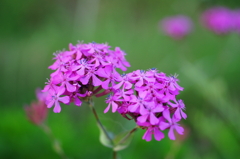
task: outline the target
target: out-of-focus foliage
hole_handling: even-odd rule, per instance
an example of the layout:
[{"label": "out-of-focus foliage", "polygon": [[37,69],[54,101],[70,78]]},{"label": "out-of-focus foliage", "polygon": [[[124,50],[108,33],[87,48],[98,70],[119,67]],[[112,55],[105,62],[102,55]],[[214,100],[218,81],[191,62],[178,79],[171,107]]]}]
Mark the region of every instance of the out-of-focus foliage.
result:
[{"label": "out-of-focus foliage", "polygon": [[[179,1],[131,0],[127,1],[119,0],[112,1],[104,0],[56,0],[50,1],[24,0],[20,1],[14,0],[0,0],[0,47],[1,51],[0,58],[1,75],[0,82],[0,110],[1,114],[0,131],[0,158],[59,158],[54,152],[46,135],[37,127],[28,122],[23,109],[24,104],[28,104],[35,99],[35,89],[43,86],[51,71],[46,68],[52,63],[52,53],[60,49],[68,47],[68,43],[77,43],[78,40],[88,42],[94,41],[100,43],[107,42],[112,46],[118,46],[125,50],[128,55],[126,57],[132,66],[129,70],[144,69],[155,67],[169,75],[175,73],[179,74],[180,83],[185,89],[182,93],[180,98],[184,100],[188,116],[187,120],[181,123],[188,132],[184,138],[173,142],[166,138],[159,142],[155,141],[147,142],[141,139],[144,131],[138,129],[129,147],[119,152],[122,158],[127,159],[136,158],[140,159],[151,158],[237,158],[240,154],[240,126],[239,122],[240,110],[239,97],[240,87],[239,82],[240,38],[238,33],[233,33],[221,36],[213,33],[202,26],[199,20],[200,15],[205,9],[217,5],[222,5],[234,9],[240,8],[240,2],[234,0],[230,1],[183,0]],[[88,107],[84,105],[80,107],[63,105],[61,114],[55,114],[50,110],[47,121],[56,137],[60,140],[65,153],[71,158],[112,158],[111,150],[101,145],[99,141],[99,132],[95,120]],[[159,21],[167,16],[172,16],[178,14],[183,14],[188,16],[193,20],[194,28],[193,32],[181,41],[174,40],[160,32],[158,26]],[[103,123],[114,132],[129,130],[135,126],[133,122],[125,120],[118,114],[102,113],[106,106],[103,98],[94,100],[98,112]]]}]

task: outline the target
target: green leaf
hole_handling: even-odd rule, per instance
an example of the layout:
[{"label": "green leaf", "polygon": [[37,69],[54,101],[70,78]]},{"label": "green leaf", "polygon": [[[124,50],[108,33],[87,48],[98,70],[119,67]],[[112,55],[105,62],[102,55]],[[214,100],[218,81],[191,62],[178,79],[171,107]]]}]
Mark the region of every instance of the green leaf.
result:
[{"label": "green leaf", "polygon": [[123,132],[115,136],[113,140],[114,144],[113,150],[115,151],[119,151],[124,149],[128,147],[131,142],[133,137],[133,133],[136,129],[132,130],[124,132]]},{"label": "green leaf", "polygon": [[[113,135],[109,132],[105,132],[106,130],[107,129],[103,130],[105,129],[97,123],[98,127],[100,131],[100,141],[103,145],[107,147],[112,148],[114,147],[110,137]],[[108,133],[108,137],[107,135]]]}]

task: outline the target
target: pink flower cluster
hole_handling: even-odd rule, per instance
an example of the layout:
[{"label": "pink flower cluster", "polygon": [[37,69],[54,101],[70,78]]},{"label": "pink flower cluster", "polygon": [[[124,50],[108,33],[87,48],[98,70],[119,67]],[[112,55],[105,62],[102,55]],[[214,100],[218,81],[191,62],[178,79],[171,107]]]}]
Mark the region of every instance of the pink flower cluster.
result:
[{"label": "pink flower cluster", "polygon": [[227,8],[223,7],[214,7],[207,10],[203,13],[201,18],[203,25],[217,34],[225,34],[234,31],[236,31],[240,33],[240,11],[238,10],[231,10]]},{"label": "pink flower cluster", "polygon": [[169,129],[168,135],[170,139],[175,140],[174,130],[176,130],[179,134],[183,134],[184,129],[180,127],[178,123],[182,118],[186,119],[187,115],[182,111],[186,108],[182,100],[177,100],[176,97],[183,88],[178,85],[176,76],[167,76],[161,72],[160,73],[155,69],[151,69],[147,71],[139,70],[134,71],[134,72],[122,75],[120,82],[112,87],[112,94],[107,98],[106,102],[108,105],[104,112],[108,112],[111,107],[113,112],[118,111],[122,116],[128,119],[134,119],[137,125],[146,130],[146,131],[143,137],[146,141],[150,141],[152,138],[152,134],[154,135],[155,139],[159,141],[164,137],[162,130]]},{"label": "pink flower cluster", "polygon": [[181,39],[183,38],[192,31],[192,24],[191,20],[187,17],[182,15],[178,15],[176,16],[168,17],[162,20],[160,23],[162,30],[169,36],[175,39]]},{"label": "pink flower cluster", "polygon": [[[46,97],[46,104],[48,108],[54,107],[53,111],[58,114],[61,110],[60,103],[68,104],[72,102],[77,106],[81,106],[83,100],[88,102],[92,95],[98,97],[111,93],[105,102],[109,105],[105,108],[104,113],[108,112],[110,109],[114,112],[118,111],[122,116],[128,119],[134,119],[137,125],[146,131],[143,137],[146,141],[150,141],[153,133],[156,140],[161,140],[164,136],[162,130],[169,129],[168,137],[173,140],[175,139],[174,130],[176,130],[179,134],[183,134],[184,129],[177,123],[183,118],[186,119],[187,115],[183,112],[185,106],[182,100],[177,100],[176,97],[183,88],[178,85],[176,76],[167,76],[163,73],[159,72],[155,69],[151,69],[147,71],[137,70],[131,73],[121,75],[115,70],[118,68],[125,72],[130,65],[125,58],[125,54],[118,46],[113,50],[106,44],[89,43],[87,44],[80,43],[75,46],[70,43],[68,51],[62,51],[55,53],[54,62],[49,68],[56,71],[50,75],[50,79],[42,91],[48,93]],[[103,91],[99,93],[102,89]]]},{"label": "pink flower cluster", "polygon": [[[93,42],[88,44],[80,43],[75,46],[71,44],[69,46],[69,50],[65,51],[60,51],[54,54],[55,55],[54,59],[55,61],[49,68],[56,71],[51,74],[51,75],[42,92],[47,92],[49,93],[46,99],[46,103],[48,108],[50,108],[54,105],[53,111],[58,114],[61,110],[60,103],[68,104],[72,102],[77,106],[81,106],[83,100],[87,100],[89,96],[93,95],[103,88],[107,89],[109,87],[117,80],[120,75],[116,72],[116,68],[119,68],[124,71],[131,65],[126,61],[125,56],[126,54],[118,46],[114,50],[110,50],[110,46],[107,44],[98,44]],[[106,94],[110,92],[107,90],[104,93]],[[95,87],[99,86],[99,88]]]}]

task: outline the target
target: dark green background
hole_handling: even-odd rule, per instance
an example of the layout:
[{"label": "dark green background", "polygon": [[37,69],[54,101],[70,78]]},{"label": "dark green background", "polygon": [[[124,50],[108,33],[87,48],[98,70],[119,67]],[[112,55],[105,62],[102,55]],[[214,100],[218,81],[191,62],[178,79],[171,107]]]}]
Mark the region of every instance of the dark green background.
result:
[{"label": "dark green background", "polygon": [[[181,142],[168,140],[168,136],[159,142],[155,141],[147,142],[141,139],[144,131],[138,129],[129,148],[119,152],[122,159],[143,159],[182,158],[186,159],[215,158],[238,158],[240,154],[240,125],[239,121],[240,111],[239,105],[240,77],[239,73],[240,47],[240,41],[239,34],[233,33],[226,35],[216,35],[202,26],[199,19],[202,12],[212,6],[221,5],[234,9],[240,8],[240,2],[233,0],[229,1],[185,0],[84,0],[80,1],[74,0],[0,0],[0,7],[0,116],[0,158],[16,158],[20,159],[33,158],[59,158],[52,149],[51,144],[46,135],[37,127],[28,122],[24,114],[23,106],[36,99],[34,93],[37,86],[42,88],[51,71],[46,68],[52,63],[53,52],[67,48],[69,43],[76,44],[78,40],[86,42],[108,43],[113,47],[118,46],[127,53],[126,59],[133,65],[127,72],[139,69],[146,69],[155,67],[169,75],[175,73],[179,74],[180,84],[186,89],[179,95],[179,99],[183,99],[186,105],[187,120],[181,122],[188,132],[185,140]],[[111,149],[102,146],[99,141],[99,131],[95,123],[95,119],[86,104],[80,107],[63,105],[61,114],[54,114],[50,108],[46,123],[51,127],[54,134],[61,142],[63,148],[68,157],[85,159],[100,158],[107,159],[112,157]],[[189,16],[193,20],[194,26],[193,32],[182,41],[176,41],[160,32],[158,25],[163,17],[182,14]],[[105,98],[95,99],[95,106],[103,123],[112,131],[116,132],[130,129],[134,127],[134,122],[125,120],[118,114],[102,113],[106,106],[104,102]]]}]

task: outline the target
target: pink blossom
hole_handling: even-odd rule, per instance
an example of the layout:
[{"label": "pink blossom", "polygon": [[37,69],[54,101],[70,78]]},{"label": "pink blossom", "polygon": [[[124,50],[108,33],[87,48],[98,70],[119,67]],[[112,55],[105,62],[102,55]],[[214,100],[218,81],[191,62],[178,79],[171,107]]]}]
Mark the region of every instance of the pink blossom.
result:
[{"label": "pink blossom", "polygon": [[146,91],[144,95],[143,92],[141,95],[140,93],[138,97],[137,97],[134,95],[131,96],[130,104],[128,108],[129,111],[131,112],[135,112],[139,113],[140,109],[144,109],[145,105],[150,105],[146,103],[150,102],[146,100],[145,95],[146,97]]},{"label": "pink blossom", "polygon": [[122,86],[124,87],[122,88],[129,89],[132,87],[132,83],[130,83],[129,79],[128,75],[129,76],[128,74],[124,74],[120,77],[122,78],[118,80],[120,80],[120,83],[116,84],[113,88],[114,89],[118,89]]},{"label": "pink blossom", "polygon": [[64,92],[64,88],[59,88],[59,91],[58,89],[56,94],[56,92],[53,94],[49,94],[49,95],[46,101],[47,107],[50,108],[54,105],[54,110],[52,110],[56,113],[58,113],[62,110],[61,109],[59,102],[61,102],[65,104],[68,104],[70,100],[69,96],[60,97],[60,94],[61,96]]},{"label": "pink blossom", "polygon": [[240,9],[239,9],[235,11],[233,11],[233,18],[234,16],[233,21],[233,27],[234,31],[235,31],[239,33],[240,33]]},{"label": "pink blossom", "polygon": [[127,54],[118,47],[116,47],[114,51],[114,55],[116,56],[113,56],[114,63],[115,63],[117,67],[121,69],[122,71],[126,71],[127,70],[126,67],[130,67],[130,65],[128,61],[126,61],[125,56]]},{"label": "pink blossom", "polygon": [[131,74],[131,75],[129,79],[133,81],[134,81],[136,86],[139,87],[143,86],[145,80],[146,81],[151,82],[155,82],[155,78],[154,78],[150,76],[152,74],[148,72],[146,73],[145,71],[141,70],[137,70],[135,71]]},{"label": "pink blossom", "polygon": [[[176,122],[182,118],[186,118],[186,114],[182,111],[185,109],[185,105],[183,104],[182,100],[176,100],[176,96],[182,91],[183,91],[183,87],[179,86],[177,76],[166,76],[166,74],[159,72],[155,69],[151,69],[147,71],[139,71],[141,70],[134,71],[123,76],[113,88],[111,97],[107,98],[108,107],[104,111],[105,114],[112,105],[112,112],[118,111],[123,117],[129,120],[131,119],[129,117],[135,121],[137,125],[146,130],[146,131],[143,137],[144,140],[149,141],[152,139],[152,134],[154,134],[155,139],[159,141],[164,137],[162,131],[170,127],[169,135],[171,140],[175,137],[171,134],[175,128],[181,135],[183,130]],[[170,117],[170,113],[175,117],[171,119],[167,116],[166,116],[167,112]],[[170,122],[166,124],[166,120]],[[176,103],[170,102],[172,101]]]},{"label": "pink blossom", "polygon": [[168,123],[164,122],[163,121],[159,123],[159,126],[161,130],[165,130],[165,129],[169,128],[169,131],[168,136],[171,140],[175,140],[174,130],[176,130],[178,134],[181,134],[182,135],[184,131],[184,129],[180,126],[179,125],[177,122],[179,121],[174,118],[171,118],[170,116],[170,112],[167,108],[163,113],[164,118],[168,121]]},{"label": "pink blossom", "polygon": [[227,8],[223,7],[214,7],[207,10],[202,14],[201,19],[204,26],[209,29],[213,31],[217,34],[225,34],[231,31],[232,31],[233,27],[233,16],[232,11]]},{"label": "pink blossom", "polygon": [[160,22],[161,27],[164,33],[171,37],[173,37],[175,39],[181,39],[183,38],[192,31],[192,24],[191,20],[187,17],[183,15],[178,15],[176,16],[168,17],[164,19]]},{"label": "pink blossom", "polygon": [[104,113],[107,113],[111,106],[112,106],[112,112],[116,112],[118,107],[117,101],[119,101],[119,98],[116,96],[111,95],[107,98],[106,103],[108,103],[108,105],[106,109],[105,108]]},{"label": "pink blossom", "polygon": [[[47,84],[42,91],[49,93],[47,98],[48,100],[48,107],[52,107],[54,104],[54,112],[60,112],[61,108],[59,102],[67,104],[71,102],[78,106],[82,105],[82,101],[87,101],[91,98],[86,98],[94,95],[97,97],[110,93],[110,89],[114,88],[116,82],[121,80],[121,76],[117,73],[116,68],[119,68],[123,70],[130,66],[125,57],[126,53],[121,50],[120,48],[116,47],[115,50],[110,50],[110,46],[107,44],[100,44],[94,42],[86,44],[84,43],[79,43],[75,45],[69,44],[69,50],[61,51],[54,53],[54,63],[48,68],[56,71],[50,74],[50,80],[45,84]],[[128,98],[129,94],[124,93],[124,98]],[[85,96],[81,96],[89,92],[93,92]],[[102,89],[104,92],[99,93]],[[115,108],[114,106],[114,111],[116,111]]]},{"label": "pink blossom", "polygon": [[154,107],[155,102],[154,104],[153,100],[146,108],[142,109],[140,109],[140,114],[142,115],[137,118],[138,122],[143,123],[147,121],[148,119],[150,123],[150,124],[155,125],[159,122],[159,119],[155,116],[155,112],[156,113],[160,112],[164,110],[163,107]]},{"label": "pink blossom", "polygon": [[164,138],[164,133],[160,131],[159,127],[155,126],[150,126],[152,127],[148,127],[147,131],[145,133],[142,138],[143,139],[147,141],[151,141],[152,139],[152,134],[153,134],[155,139],[158,141],[159,141]]},{"label": "pink blossom", "polygon": [[171,107],[176,108],[174,115],[175,118],[177,119],[181,119],[182,118],[186,119],[187,117],[186,113],[183,112],[184,109],[185,111],[185,105],[181,99],[177,101],[175,101],[175,103],[168,102],[168,103]]}]

